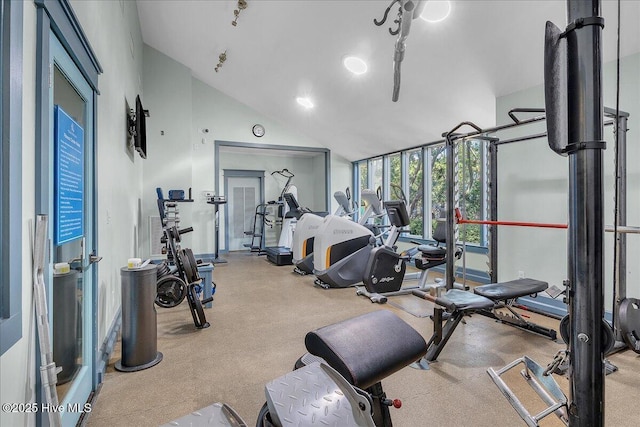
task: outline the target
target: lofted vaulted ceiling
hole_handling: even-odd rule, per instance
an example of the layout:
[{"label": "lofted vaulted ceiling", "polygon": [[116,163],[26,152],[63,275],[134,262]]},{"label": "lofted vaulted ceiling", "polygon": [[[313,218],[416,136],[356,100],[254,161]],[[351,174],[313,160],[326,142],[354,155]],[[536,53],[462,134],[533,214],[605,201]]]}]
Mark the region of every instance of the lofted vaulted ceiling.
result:
[{"label": "lofted vaulted ceiling", "polygon": [[[397,12],[396,6],[383,27],[374,26],[373,18],[381,18],[390,1],[247,0],[248,7],[240,13],[236,26],[231,26],[238,1],[204,1],[138,0],[138,8],[144,42],[191,69],[193,76],[270,118],[317,141],[334,152],[350,160],[361,159],[433,141],[461,121],[472,121],[483,127],[495,125],[495,98],[542,83],[544,24],[549,19],[562,28],[566,25],[566,1],[453,1],[450,17],[434,25],[418,18],[412,22],[401,73],[402,78],[398,102],[392,102],[394,37],[388,31]],[[623,57],[640,51],[640,1],[626,0],[622,2],[621,53]],[[616,58],[617,1],[604,0],[602,10],[606,25],[603,34],[603,54],[605,62]],[[355,77],[343,67],[342,60],[345,55],[358,55],[368,62],[369,72]],[[316,105],[310,110],[304,110],[294,100],[302,94],[311,97]],[[227,51],[227,60],[218,73],[214,72],[219,53]]]}]

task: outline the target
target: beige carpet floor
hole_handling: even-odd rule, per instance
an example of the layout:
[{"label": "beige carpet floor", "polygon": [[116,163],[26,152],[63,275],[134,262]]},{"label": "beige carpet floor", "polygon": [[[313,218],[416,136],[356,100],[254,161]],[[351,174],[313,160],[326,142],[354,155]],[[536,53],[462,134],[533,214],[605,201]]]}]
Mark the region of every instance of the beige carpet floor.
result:
[{"label": "beige carpet floor", "polygon": [[[264,384],[291,370],[297,358],[305,352],[304,335],[310,330],[373,310],[392,310],[428,339],[432,332],[432,321],[427,317],[416,317],[394,306],[373,304],[366,298],[356,296],[354,288],[325,290],[313,285],[314,277],[294,275],[290,266],[277,267],[267,262],[266,258],[244,253],[225,254],[229,262],[215,267],[213,274],[217,287],[213,308],[205,310],[212,327],[195,331],[186,302],[173,309],[157,309],[158,349],[164,356],[162,362],[152,368],[132,373],[115,372],[113,366],[120,358],[120,343],[116,346],[101,388],[86,424],[91,427],[114,426],[158,426],[216,402],[224,402],[233,407],[250,426],[255,424],[257,413],[265,401]],[[488,367],[499,368],[526,354],[545,367],[564,344],[505,325],[479,315],[474,315],[458,326],[449,343],[428,372],[405,368],[384,380],[383,385],[388,397],[402,399],[402,409],[391,409],[395,426],[465,426],[484,427],[525,425],[486,373]],[[620,370],[606,378],[606,420],[608,426],[636,426],[640,424],[636,409],[640,391],[640,355],[628,350],[609,357]],[[545,407],[515,371],[504,378],[514,388],[527,408],[534,413]],[[563,425],[552,414],[540,424],[546,426]],[[558,326],[556,319],[539,319],[546,324]],[[566,391],[569,381],[559,377],[558,382]],[[431,303],[416,299],[418,303],[427,305]]]}]

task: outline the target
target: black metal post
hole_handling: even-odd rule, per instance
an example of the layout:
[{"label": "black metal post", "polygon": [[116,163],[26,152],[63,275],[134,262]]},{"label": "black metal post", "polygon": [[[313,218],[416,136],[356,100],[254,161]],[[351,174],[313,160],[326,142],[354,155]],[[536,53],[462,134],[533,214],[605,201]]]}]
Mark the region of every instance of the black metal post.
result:
[{"label": "black metal post", "polygon": [[455,229],[454,210],[456,206],[455,201],[455,194],[456,190],[455,185],[456,176],[455,153],[455,142],[451,137],[451,135],[447,135],[445,144],[446,162],[447,166],[446,171],[447,192],[446,203],[446,253],[445,276],[445,285],[447,290],[453,289],[455,278],[455,245],[456,241],[455,234]]},{"label": "black metal post", "polygon": [[[584,26],[578,25],[566,34],[568,46],[567,70],[568,82],[568,144],[579,144],[569,152],[569,216],[568,273],[570,288],[569,308],[570,318],[570,362],[571,366],[569,406],[569,426],[604,426],[604,381],[605,377],[603,345],[602,319],[604,314],[603,275],[603,246],[604,234],[603,211],[603,148],[597,141],[603,141],[603,127],[601,27],[590,23]],[[600,16],[600,0],[567,0],[567,15],[569,23],[593,22],[590,18]]]},{"label": "black metal post", "polygon": [[[617,125],[615,129],[616,137],[618,142],[615,155],[616,159],[616,167],[617,193],[615,196],[617,204],[616,217],[616,224],[618,227],[627,225],[627,146],[626,142],[627,122],[627,117],[623,115],[619,115],[617,121]],[[618,314],[620,309],[620,305],[626,297],[626,274],[627,270],[626,255],[626,233],[615,233],[614,236],[616,248],[616,262],[614,266],[614,280],[615,282],[613,310],[612,314],[614,330],[616,341],[623,341],[622,333],[620,329],[619,318]]]},{"label": "black metal post", "polygon": [[[494,221],[498,220],[497,210],[498,182],[497,170],[498,149],[497,142],[492,142],[488,143],[489,153],[489,220]],[[498,279],[498,227],[495,225],[488,226],[489,232],[489,237],[490,279],[491,283],[497,283]]]}]

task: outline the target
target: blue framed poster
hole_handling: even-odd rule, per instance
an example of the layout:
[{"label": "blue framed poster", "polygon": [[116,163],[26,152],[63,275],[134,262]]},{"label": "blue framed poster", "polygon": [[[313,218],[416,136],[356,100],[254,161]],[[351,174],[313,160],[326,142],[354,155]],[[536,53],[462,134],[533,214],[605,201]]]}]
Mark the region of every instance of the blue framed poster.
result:
[{"label": "blue framed poster", "polygon": [[59,245],[74,240],[83,236],[84,232],[84,129],[68,115],[60,106],[56,105],[54,109],[54,213],[55,217],[54,228],[54,244]]}]

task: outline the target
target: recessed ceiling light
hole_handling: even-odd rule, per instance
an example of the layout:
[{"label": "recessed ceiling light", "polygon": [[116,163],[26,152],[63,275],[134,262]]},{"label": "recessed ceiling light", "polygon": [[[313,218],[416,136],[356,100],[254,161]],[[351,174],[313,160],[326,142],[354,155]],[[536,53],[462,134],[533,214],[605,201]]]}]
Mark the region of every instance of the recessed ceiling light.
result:
[{"label": "recessed ceiling light", "polygon": [[425,3],[424,9],[420,16],[424,20],[431,23],[436,23],[442,21],[448,17],[451,11],[451,4],[449,0],[430,0]]},{"label": "recessed ceiling light", "polygon": [[368,67],[365,61],[357,57],[353,56],[349,56],[344,58],[343,63],[346,69],[356,75],[360,75],[366,73],[368,69]]},{"label": "recessed ceiling light", "polygon": [[300,105],[307,109],[310,109],[314,107],[314,105],[312,101],[307,97],[297,97],[296,100]]}]

